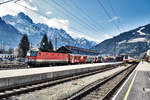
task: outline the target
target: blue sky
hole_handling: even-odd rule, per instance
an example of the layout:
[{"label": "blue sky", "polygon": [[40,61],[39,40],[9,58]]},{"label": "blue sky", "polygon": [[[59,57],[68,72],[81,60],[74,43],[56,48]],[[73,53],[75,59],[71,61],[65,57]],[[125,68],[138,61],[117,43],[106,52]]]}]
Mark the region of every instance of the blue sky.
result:
[{"label": "blue sky", "polygon": [[[90,40],[94,40],[98,42],[104,41],[103,40],[114,36],[117,35],[122,32],[150,23],[150,0],[100,0],[109,14],[110,16],[109,18],[104,11],[104,10],[100,4],[99,6],[98,0],[22,0],[17,2],[18,4],[16,4],[13,2],[8,3],[0,6],[0,16],[3,16],[7,14],[14,14],[14,15],[21,11],[26,13],[27,14],[32,18],[34,22],[38,22],[47,24],[51,27],[62,28],[68,32],[71,36],[76,37],[84,37]],[[28,8],[30,9],[27,9],[18,5],[19,3],[20,4]],[[119,29],[117,29],[117,26],[119,26]],[[115,22],[116,26],[114,24]]]}]

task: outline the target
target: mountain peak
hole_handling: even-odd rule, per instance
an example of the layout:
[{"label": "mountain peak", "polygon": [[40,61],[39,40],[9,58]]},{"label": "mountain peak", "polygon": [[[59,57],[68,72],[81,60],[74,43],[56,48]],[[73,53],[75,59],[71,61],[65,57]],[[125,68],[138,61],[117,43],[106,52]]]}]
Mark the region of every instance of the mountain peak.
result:
[{"label": "mountain peak", "polygon": [[5,21],[0,17],[0,23],[2,24],[3,23],[4,25]]},{"label": "mountain peak", "polygon": [[18,15],[19,16],[26,16],[23,12],[19,12]]},{"label": "mountain peak", "polygon": [[32,19],[28,16],[22,12],[21,12],[19,13],[18,13],[17,17],[18,17],[31,23],[33,23]]}]

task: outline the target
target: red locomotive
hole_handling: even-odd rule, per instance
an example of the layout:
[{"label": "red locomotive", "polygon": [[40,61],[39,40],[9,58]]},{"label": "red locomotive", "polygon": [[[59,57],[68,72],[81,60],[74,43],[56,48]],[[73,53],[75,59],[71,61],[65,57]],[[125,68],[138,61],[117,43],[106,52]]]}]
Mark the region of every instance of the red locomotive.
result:
[{"label": "red locomotive", "polygon": [[74,54],[63,53],[47,52],[43,52],[36,50],[30,50],[27,54],[27,62],[29,66],[36,66],[47,65],[51,65],[66,64],[72,64],[87,63],[98,62],[98,56],[90,56],[86,55]]}]

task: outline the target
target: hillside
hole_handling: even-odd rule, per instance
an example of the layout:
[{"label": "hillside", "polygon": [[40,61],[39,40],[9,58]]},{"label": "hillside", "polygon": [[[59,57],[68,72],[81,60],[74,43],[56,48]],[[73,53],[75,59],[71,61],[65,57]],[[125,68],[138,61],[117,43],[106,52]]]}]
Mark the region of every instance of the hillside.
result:
[{"label": "hillside", "polygon": [[123,54],[139,55],[140,53],[144,52],[148,49],[150,48],[150,24],[146,25],[145,25],[129,31],[125,32],[122,33],[112,38],[105,40],[102,42],[93,47],[92,49],[94,49],[98,51],[102,54],[106,54],[113,55],[114,51],[114,44],[115,42],[113,41],[116,41],[116,52],[118,55]]}]

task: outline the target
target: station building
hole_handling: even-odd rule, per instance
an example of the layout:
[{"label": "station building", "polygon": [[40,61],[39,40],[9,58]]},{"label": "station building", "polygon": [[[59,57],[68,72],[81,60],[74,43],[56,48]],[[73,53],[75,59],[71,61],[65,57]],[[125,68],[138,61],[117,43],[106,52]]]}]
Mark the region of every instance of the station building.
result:
[{"label": "station building", "polygon": [[57,52],[62,53],[71,53],[76,54],[89,55],[94,55],[92,56],[96,55],[100,55],[98,54],[100,53],[95,50],[87,49],[81,48],[70,46],[64,46],[60,47],[57,51]]}]

